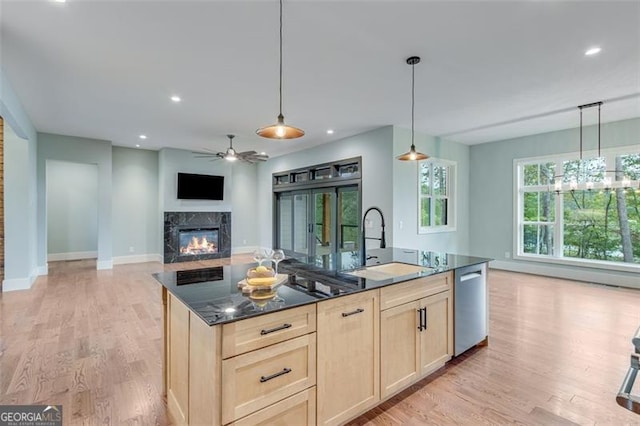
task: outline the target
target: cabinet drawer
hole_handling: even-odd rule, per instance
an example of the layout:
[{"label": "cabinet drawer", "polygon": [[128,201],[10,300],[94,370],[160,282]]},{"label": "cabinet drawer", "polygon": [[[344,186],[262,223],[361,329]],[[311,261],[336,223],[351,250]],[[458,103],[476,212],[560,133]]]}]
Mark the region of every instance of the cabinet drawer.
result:
[{"label": "cabinet drawer", "polygon": [[301,425],[314,426],[316,423],[316,388],[312,387],[283,400],[237,421],[231,424],[235,426],[249,426],[272,425],[286,426],[291,425]]},{"label": "cabinet drawer", "polygon": [[223,334],[222,355],[224,359],[287,340],[299,336],[316,331],[316,306],[313,304],[231,323],[223,325]]},{"label": "cabinet drawer", "polygon": [[312,386],[316,384],[316,334],[312,333],[258,350],[233,357],[222,361],[222,420],[224,425],[245,416]]},{"label": "cabinet drawer", "polygon": [[382,288],[380,295],[380,309],[384,310],[425,297],[445,291],[450,289],[453,277],[452,272],[448,272],[426,277],[416,279],[402,283]]}]

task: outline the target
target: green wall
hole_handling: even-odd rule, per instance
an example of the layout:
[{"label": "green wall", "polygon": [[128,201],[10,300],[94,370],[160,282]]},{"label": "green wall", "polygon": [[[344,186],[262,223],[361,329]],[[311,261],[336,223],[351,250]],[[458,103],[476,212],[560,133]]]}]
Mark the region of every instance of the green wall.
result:
[{"label": "green wall", "polygon": [[[579,128],[570,129],[470,146],[470,150],[469,211],[470,241],[470,254],[495,258],[494,266],[508,269],[604,283],[632,283],[637,280],[637,274],[611,271],[600,271],[596,269],[535,262],[513,259],[514,247],[514,160],[524,158],[574,152],[579,152]],[[640,119],[631,119],[602,125],[602,149],[623,146],[634,146],[633,150],[640,153]],[[585,151],[597,149],[597,126],[584,127],[583,141]],[[508,251],[509,257],[504,256]]]}]

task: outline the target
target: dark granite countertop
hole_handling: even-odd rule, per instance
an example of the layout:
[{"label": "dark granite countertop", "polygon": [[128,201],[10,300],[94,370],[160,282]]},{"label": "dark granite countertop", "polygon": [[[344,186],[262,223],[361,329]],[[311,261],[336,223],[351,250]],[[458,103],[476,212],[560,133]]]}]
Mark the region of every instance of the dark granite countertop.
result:
[{"label": "dark granite countertop", "polygon": [[379,276],[374,279],[355,276],[349,273],[362,269],[358,252],[346,252],[330,255],[308,257],[290,253],[288,258],[279,264],[279,273],[289,274],[289,281],[277,287],[274,297],[270,300],[254,301],[241,291],[237,283],[245,278],[246,271],[257,264],[241,264],[189,270],[158,273],[153,275],[167,290],[184,303],[209,325],[215,325],[316,302],[326,299],[394,284],[463,267],[487,262],[492,259],[442,253],[394,248],[368,250],[367,266],[397,262],[421,266],[419,271],[398,276]]}]

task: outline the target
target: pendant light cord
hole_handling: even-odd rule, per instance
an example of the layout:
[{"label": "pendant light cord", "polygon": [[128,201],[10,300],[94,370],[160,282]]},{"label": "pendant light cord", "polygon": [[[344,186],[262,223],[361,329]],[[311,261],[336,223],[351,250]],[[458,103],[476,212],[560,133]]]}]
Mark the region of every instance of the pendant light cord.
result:
[{"label": "pendant light cord", "polygon": [[598,103],[598,156],[600,159],[601,155],[601,106],[602,102]]},{"label": "pendant light cord", "polygon": [[280,116],[282,116],[282,91],[283,69],[283,2],[284,1],[280,0],[279,5],[280,3],[279,40],[279,54],[280,58],[279,63],[279,106]]},{"label": "pendant light cord", "polygon": [[582,107],[578,107],[580,108],[580,158],[581,162],[583,158],[582,152],[583,154],[583,112]]},{"label": "pendant light cord", "polygon": [[414,100],[415,96],[415,64],[412,63],[412,86],[411,91],[412,89],[411,106],[411,126],[412,124],[411,131],[411,143],[412,141],[411,148],[415,150],[414,141],[414,118],[415,104]]}]

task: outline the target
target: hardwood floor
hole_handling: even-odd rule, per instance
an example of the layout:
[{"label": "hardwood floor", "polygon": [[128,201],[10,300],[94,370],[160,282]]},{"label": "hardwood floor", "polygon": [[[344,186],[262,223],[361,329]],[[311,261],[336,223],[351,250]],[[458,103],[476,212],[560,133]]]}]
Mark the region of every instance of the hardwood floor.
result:
[{"label": "hardwood floor", "polygon": [[[640,417],[616,405],[615,396],[628,367],[632,349],[630,338],[640,324],[640,295],[639,291],[492,270],[490,274],[490,343],[488,347],[474,349],[455,359],[443,369],[355,420],[350,425],[494,424],[561,425],[567,424],[640,425]],[[63,404],[65,424],[74,425],[169,424],[162,394],[162,323],[159,284],[150,276],[153,272],[218,265],[230,260],[167,265],[152,263],[117,266],[108,271],[95,271],[95,261],[56,262],[50,264],[49,276],[39,278],[31,290],[0,294],[0,404]],[[232,258],[233,263],[248,261],[247,256]]]},{"label": "hardwood floor", "polygon": [[502,271],[490,270],[490,331],[489,346],[473,349],[455,359],[433,376],[418,383],[352,422],[350,426],[360,425],[487,424],[564,425],[640,425],[640,416],[617,406],[615,398],[629,365],[629,356],[633,349],[631,338],[640,324],[640,291]]}]

